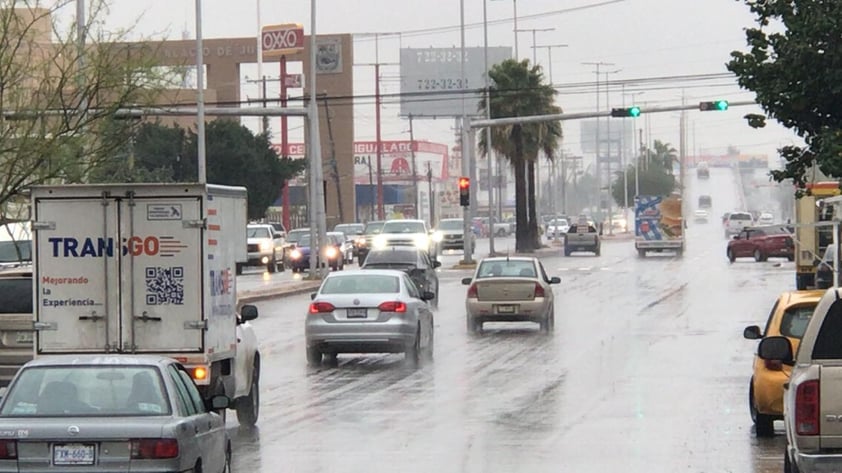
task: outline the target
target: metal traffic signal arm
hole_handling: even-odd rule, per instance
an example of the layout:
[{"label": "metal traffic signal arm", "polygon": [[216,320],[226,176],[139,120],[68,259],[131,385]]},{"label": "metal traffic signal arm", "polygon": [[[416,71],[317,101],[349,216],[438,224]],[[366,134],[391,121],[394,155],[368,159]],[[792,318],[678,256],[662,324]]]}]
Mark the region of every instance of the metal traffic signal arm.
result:
[{"label": "metal traffic signal arm", "polygon": [[[470,120],[470,128],[481,128],[489,126],[496,126],[531,123],[538,123],[550,121],[559,121],[606,117],[615,116],[613,111],[568,113],[541,115],[489,119],[480,119]],[[658,113],[689,110],[701,110],[701,104],[695,104],[691,105],[681,105],[649,108],[633,107],[618,110],[629,110],[633,108],[639,110],[638,115],[650,113]],[[728,102],[728,108],[733,107],[758,105],[753,101]],[[625,117],[630,115],[620,115]]]}]

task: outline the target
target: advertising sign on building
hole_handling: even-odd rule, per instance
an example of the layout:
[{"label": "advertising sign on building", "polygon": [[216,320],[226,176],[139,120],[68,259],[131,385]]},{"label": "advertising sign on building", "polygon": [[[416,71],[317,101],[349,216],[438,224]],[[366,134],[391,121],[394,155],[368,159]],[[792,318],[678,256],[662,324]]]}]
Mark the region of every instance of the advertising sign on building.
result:
[{"label": "advertising sign on building", "polygon": [[304,48],[304,32],[303,25],[299,24],[281,24],[279,25],[268,25],[263,27],[261,31],[261,42],[262,52],[264,57],[277,57],[298,52]]}]

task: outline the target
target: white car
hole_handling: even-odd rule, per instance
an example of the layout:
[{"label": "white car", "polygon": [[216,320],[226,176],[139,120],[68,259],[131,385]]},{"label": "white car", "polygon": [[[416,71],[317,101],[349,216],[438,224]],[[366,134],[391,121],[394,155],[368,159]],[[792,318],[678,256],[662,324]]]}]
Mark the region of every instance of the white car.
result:
[{"label": "white car", "polygon": [[568,221],[565,219],[556,219],[549,222],[547,226],[547,230],[546,234],[548,239],[557,239],[564,238],[564,236],[568,231],[570,226]]},{"label": "white car", "polygon": [[751,213],[739,211],[728,213],[724,223],[724,231],[726,238],[738,234],[746,227],[753,226],[754,222]]},{"label": "white car", "polygon": [[775,221],[774,217],[771,213],[765,212],[760,214],[757,221],[757,226],[763,226],[774,225]]},{"label": "white car", "polygon": [[381,232],[374,237],[372,241],[373,248],[379,249],[391,246],[413,246],[427,251],[433,259],[437,259],[437,244],[434,240],[433,233],[427,226],[426,222],[422,220],[410,219],[387,220],[383,225]]},{"label": "white car", "polygon": [[697,209],[694,213],[694,222],[699,223],[708,223],[709,219],[709,213],[707,210],[703,209]]}]

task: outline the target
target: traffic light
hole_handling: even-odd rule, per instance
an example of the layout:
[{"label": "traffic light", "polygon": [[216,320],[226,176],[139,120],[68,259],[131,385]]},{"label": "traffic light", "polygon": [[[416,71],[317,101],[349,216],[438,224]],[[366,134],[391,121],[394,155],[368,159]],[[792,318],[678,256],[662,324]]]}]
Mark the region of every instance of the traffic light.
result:
[{"label": "traffic light", "polygon": [[612,108],[611,113],[611,117],[638,117],[641,113],[641,109],[636,106],[626,108]]},{"label": "traffic light", "polygon": [[470,206],[470,178],[466,177],[460,177],[458,182],[460,198],[460,202],[461,206],[466,207]]},{"label": "traffic light", "polygon": [[714,101],[699,102],[699,109],[702,111],[723,111],[727,110],[729,105],[728,101],[724,100],[718,100]]}]

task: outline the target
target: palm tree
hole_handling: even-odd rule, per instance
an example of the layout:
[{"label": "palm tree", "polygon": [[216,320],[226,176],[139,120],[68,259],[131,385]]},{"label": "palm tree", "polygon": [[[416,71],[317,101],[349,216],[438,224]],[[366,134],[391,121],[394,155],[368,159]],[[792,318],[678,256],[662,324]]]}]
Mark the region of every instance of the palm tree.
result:
[{"label": "palm tree", "polygon": [[[535,194],[535,164],[541,151],[551,160],[558,148],[558,141],[562,135],[560,122],[550,122],[497,126],[492,128],[492,147],[500,155],[506,158],[514,171],[516,192],[516,251],[532,251],[540,245]],[[513,117],[561,113],[561,108],[554,104],[555,89],[546,83],[540,66],[530,65],[528,60],[519,61],[510,59],[492,67],[488,74],[492,82],[489,89],[491,118]],[[485,133],[480,133],[479,152],[484,156],[488,155]],[[486,102],[483,97],[478,109],[485,114]]]}]

